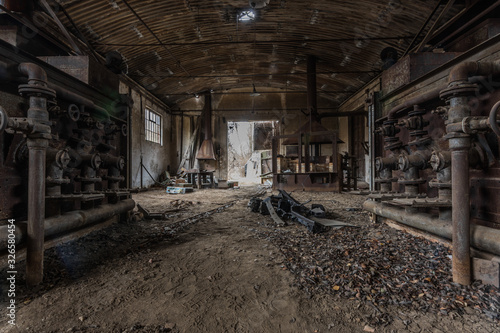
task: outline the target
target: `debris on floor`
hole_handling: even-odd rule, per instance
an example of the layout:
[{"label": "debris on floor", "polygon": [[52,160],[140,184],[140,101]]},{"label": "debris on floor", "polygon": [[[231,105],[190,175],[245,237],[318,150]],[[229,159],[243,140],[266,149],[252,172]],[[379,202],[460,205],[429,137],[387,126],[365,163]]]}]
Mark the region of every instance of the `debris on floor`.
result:
[{"label": "debris on floor", "polygon": [[[384,224],[365,225],[355,229],[333,229],[323,233],[309,233],[300,228],[278,228],[274,223],[264,222],[269,231],[259,233],[258,237],[271,241],[284,255],[284,266],[295,275],[295,285],[311,295],[318,295],[327,293],[351,300],[358,300],[368,304],[376,310],[369,318],[370,327],[390,324],[396,317],[384,311],[384,307],[395,306],[422,312],[431,312],[447,316],[460,316],[478,311],[493,320],[500,321],[500,291],[491,285],[482,285],[477,281],[467,287],[452,283],[451,270],[450,250],[442,245],[392,229]],[[356,210],[344,210],[349,214],[365,218],[364,213]]]},{"label": "debris on floor", "polygon": [[263,215],[270,215],[278,227],[287,225],[282,219],[295,221],[304,225],[310,232],[317,233],[323,232],[333,228],[339,228],[347,226],[352,227],[356,227],[355,225],[335,220],[326,219],[326,211],[324,206],[320,204],[312,204],[310,209],[304,205],[309,202],[301,203],[294,199],[290,194],[283,190],[279,190],[279,195],[273,195],[263,200],[258,198],[252,198],[248,204],[252,212],[259,212]]},{"label": "debris on floor", "polygon": [[183,194],[193,192],[193,188],[191,187],[176,187],[170,186],[166,188],[166,193],[173,194]]}]

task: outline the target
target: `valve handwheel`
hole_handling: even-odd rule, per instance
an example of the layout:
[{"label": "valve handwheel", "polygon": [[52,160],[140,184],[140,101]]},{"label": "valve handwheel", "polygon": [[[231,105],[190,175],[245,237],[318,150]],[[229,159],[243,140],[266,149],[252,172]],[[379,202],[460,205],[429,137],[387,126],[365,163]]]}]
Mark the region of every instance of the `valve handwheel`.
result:
[{"label": "valve handwheel", "polygon": [[8,117],[6,113],[2,107],[0,107],[0,133],[3,133],[7,126],[8,122]]},{"label": "valve handwheel", "polygon": [[76,122],[77,121],[79,120],[80,116],[80,110],[78,106],[74,104],[70,104],[68,108],[68,114],[70,119]]},{"label": "valve handwheel", "polygon": [[498,101],[492,108],[489,117],[489,122],[490,126],[495,134],[500,137],[500,129],[497,122],[497,115],[500,108],[500,101]]}]

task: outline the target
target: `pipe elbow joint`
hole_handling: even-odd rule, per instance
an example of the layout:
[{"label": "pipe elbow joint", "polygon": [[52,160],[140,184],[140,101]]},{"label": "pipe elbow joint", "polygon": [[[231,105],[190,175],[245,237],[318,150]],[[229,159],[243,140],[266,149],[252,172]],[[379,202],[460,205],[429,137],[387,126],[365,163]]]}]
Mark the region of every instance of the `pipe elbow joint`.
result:
[{"label": "pipe elbow joint", "polygon": [[31,63],[21,63],[18,67],[19,72],[24,75],[27,76],[29,81],[36,81],[34,82],[29,82],[34,84],[38,83],[38,84],[42,83],[46,85],[48,80],[47,75],[44,69],[41,67],[35,64]]},{"label": "pipe elbow joint", "polygon": [[480,67],[479,62],[464,62],[459,64],[452,68],[449,74],[449,78],[448,82],[451,86],[454,82],[464,81],[468,81],[467,80],[470,75],[473,75],[478,72]]}]

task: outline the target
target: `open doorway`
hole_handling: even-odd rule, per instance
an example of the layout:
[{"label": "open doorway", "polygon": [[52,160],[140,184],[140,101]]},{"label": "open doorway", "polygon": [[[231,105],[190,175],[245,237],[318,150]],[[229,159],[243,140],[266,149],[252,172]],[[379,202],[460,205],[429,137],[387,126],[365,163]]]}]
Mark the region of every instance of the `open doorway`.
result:
[{"label": "open doorway", "polygon": [[243,184],[259,184],[264,182],[267,176],[268,178],[272,170],[271,159],[272,137],[278,134],[278,121],[257,121],[255,122],[228,122],[228,176],[230,180],[235,180]]}]

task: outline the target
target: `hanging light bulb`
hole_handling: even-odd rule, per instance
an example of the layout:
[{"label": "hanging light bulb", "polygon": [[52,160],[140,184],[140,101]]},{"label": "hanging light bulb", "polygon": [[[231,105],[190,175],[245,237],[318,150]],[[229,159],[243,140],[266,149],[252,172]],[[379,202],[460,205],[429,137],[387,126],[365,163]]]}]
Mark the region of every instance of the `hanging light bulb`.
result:
[{"label": "hanging light bulb", "polygon": [[257,92],[255,86],[255,84],[251,84],[253,85],[253,92],[249,95],[253,97],[260,96],[260,93]]}]

